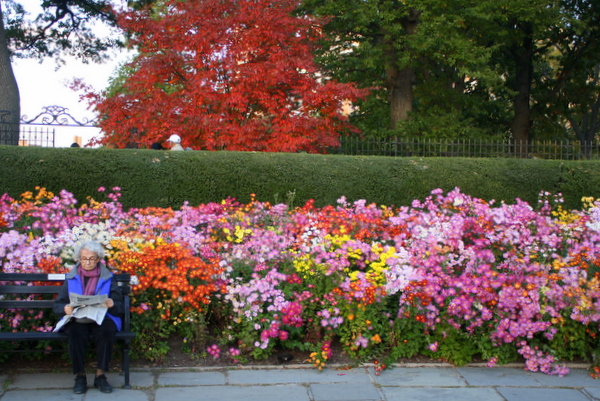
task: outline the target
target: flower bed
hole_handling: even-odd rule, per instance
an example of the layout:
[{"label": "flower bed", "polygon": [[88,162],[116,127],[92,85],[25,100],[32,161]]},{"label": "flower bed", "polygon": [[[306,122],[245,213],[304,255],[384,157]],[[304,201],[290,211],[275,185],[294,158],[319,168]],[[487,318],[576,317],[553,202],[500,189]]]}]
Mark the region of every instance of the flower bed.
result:
[{"label": "flower bed", "polygon": [[[310,202],[297,209],[255,201],[243,205],[231,199],[195,207],[185,204],[178,210],[153,208],[124,210],[118,201],[120,188],[108,193],[100,187],[101,202],[93,199],[80,206],[66,190],[56,196],[41,189],[16,201],[5,195],[0,199],[0,258],[5,272],[64,272],[73,264],[71,248],[77,242],[92,238],[101,241],[108,249],[108,264],[114,269],[136,275],[133,291],[134,330],[139,334],[134,347],[144,358],[158,361],[168,353],[167,339],[172,335],[182,336],[190,354],[227,358],[235,363],[270,357],[276,348],[307,351],[316,368],[323,369],[332,354],[331,342],[338,341],[347,355],[358,362],[379,360],[378,370],[401,358],[423,355],[461,365],[481,357],[491,366],[525,358],[527,370],[563,375],[568,370],[560,363],[578,358],[589,360],[594,376],[600,315],[600,203],[587,198],[581,211],[563,211],[559,198],[543,193],[536,208],[518,200],[513,204],[487,202],[462,194],[458,189],[444,195],[440,189],[409,207],[392,208],[359,201],[349,205],[342,197],[336,207],[315,208]],[[3,311],[0,315],[1,330],[51,330],[45,316],[27,316],[23,311]]]}]

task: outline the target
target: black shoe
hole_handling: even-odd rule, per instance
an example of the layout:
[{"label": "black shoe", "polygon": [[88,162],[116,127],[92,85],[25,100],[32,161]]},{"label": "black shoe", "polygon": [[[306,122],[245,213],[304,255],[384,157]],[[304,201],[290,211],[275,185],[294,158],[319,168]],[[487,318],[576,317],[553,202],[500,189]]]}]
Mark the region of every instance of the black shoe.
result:
[{"label": "black shoe", "polygon": [[73,392],[76,394],[81,394],[86,392],[87,390],[87,379],[86,375],[77,375],[75,379],[75,383],[73,388]]},{"label": "black shoe", "polygon": [[106,376],[102,374],[94,378],[94,387],[98,388],[102,393],[110,393],[112,392],[112,388],[108,382]]}]

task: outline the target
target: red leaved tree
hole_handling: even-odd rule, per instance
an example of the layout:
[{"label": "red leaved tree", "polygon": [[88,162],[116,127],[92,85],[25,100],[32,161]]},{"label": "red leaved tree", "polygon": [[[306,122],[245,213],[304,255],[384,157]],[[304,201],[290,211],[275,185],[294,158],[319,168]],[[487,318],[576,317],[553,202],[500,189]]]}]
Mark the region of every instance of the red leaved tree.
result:
[{"label": "red leaved tree", "polygon": [[294,151],[323,152],[325,147],[337,145],[340,133],[353,129],[342,111],[343,105],[367,94],[352,84],[340,83],[326,78],[315,63],[312,52],[321,34],[322,20],[305,16],[293,16],[292,12],[298,4],[298,0],[214,0],[192,1],[166,0],[159,9],[122,12],[118,23],[132,37],[131,42],[140,54],[130,65],[131,69],[117,95],[91,94],[92,104],[101,117],[101,126],[106,135],[100,142],[137,143],[144,145],[165,140],[173,133],[181,135],[183,147],[214,150]]}]

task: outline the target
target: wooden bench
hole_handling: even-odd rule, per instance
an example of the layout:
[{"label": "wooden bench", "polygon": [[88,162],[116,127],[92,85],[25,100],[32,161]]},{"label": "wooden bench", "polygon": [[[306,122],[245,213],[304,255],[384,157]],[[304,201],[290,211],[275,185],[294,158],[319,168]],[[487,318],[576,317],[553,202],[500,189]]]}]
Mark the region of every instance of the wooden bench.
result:
[{"label": "wooden bench", "polygon": [[[0,310],[13,309],[24,309],[28,310],[45,309],[52,310],[55,298],[60,289],[60,285],[38,285],[45,282],[63,282],[66,274],[54,274],[0,273]],[[131,341],[135,337],[135,333],[131,332],[129,287],[130,274],[115,274],[115,278],[123,295],[125,313],[124,313],[122,330],[116,333],[116,339],[123,342],[122,368],[124,376],[124,388],[131,388],[129,370],[130,359],[129,354]],[[67,335],[62,332],[45,332],[31,331],[27,332],[20,331],[16,332],[0,332],[0,341],[24,341],[67,340]],[[53,298],[45,300],[28,298],[42,298],[37,295],[54,294]],[[6,298],[22,298],[21,300]],[[13,295],[7,297],[8,293]]]}]

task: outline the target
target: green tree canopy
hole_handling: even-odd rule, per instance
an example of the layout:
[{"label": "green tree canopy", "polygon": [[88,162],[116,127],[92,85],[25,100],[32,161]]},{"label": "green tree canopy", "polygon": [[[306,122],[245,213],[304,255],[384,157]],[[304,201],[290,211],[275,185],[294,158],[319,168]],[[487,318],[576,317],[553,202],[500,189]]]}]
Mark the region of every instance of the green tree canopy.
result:
[{"label": "green tree canopy", "polygon": [[374,86],[380,89],[362,103],[353,121],[371,135],[414,135],[444,137],[501,136],[521,140],[552,137],[573,138],[578,126],[591,126],[588,120],[593,119],[593,106],[598,99],[593,67],[600,63],[600,52],[596,51],[599,22],[598,4],[586,0],[476,0],[375,0],[356,2],[341,0],[304,0],[301,12],[332,16],[326,28],[328,44],[319,59],[338,79],[359,82],[365,86]]}]

